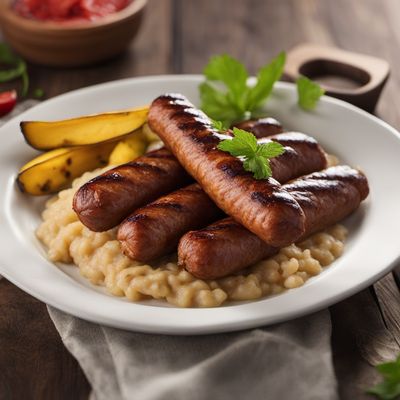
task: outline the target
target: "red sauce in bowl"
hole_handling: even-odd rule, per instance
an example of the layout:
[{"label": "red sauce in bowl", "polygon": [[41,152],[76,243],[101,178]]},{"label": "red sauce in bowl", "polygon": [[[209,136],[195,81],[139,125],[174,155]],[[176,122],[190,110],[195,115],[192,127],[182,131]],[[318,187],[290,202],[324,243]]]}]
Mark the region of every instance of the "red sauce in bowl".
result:
[{"label": "red sauce in bowl", "polygon": [[13,8],[16,13],[26,18],[41,20],[63,21],[84,19],[87,20],[94,20],[119,11],[126,7],[132,1],[128,0],[16,0],[13,4]]}]

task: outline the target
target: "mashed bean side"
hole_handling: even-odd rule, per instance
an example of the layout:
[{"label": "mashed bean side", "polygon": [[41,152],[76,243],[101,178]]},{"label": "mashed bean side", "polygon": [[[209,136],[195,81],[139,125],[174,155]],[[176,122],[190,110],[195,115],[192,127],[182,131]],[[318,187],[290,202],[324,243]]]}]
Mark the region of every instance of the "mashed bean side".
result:
[{"label": "mashed bean side", "polygon": [[73,182],[72,188],[62,191],[48,201],[42,215],[43,220],[36,233],[40,241],[46,246],[49,259],[54,262],[73,263],[80,269],[80,273],[93,284],[103,286],[114,296],[125,296],[132,302],[151,298],[164,300],[179,307],[216,307],[229,300],[251,300],[280,293],[286,290],[302,286],[310,277],[318,275],[324,267],[328,266],[343,253],[347,230],[341,225],[336,225],[322,232],[315,234],[303,242],[283,248],[277,255],[257,263],[238,274],[216,280],[206,281],[197,279],[177,265],[176,253],[151,265],[144,265],[123,255],[116,237],[116,229],[100,233],[90,231],[78,219],[72,208],[72,199],[75,192],[82,184],[103,171],[98,170],[84,175]]}]

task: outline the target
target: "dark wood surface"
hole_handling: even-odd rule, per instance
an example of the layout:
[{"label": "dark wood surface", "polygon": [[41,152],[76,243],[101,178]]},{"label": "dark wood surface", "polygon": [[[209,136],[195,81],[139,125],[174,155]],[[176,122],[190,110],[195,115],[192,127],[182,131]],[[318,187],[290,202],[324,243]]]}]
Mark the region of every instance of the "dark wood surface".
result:
[{"label": "dark wood surface", "polygon": [[[400,73],[397,68],[400,61],[400,24],[400,5],[397,0],[218,0],[150,0],[144,24],[137,39],[126,54],[101,65],[78,69],[54,69],[29,65],[32,87],[44,88],[47,98],[81,87],[116,79],[133,76],[172,73],[199,73],[212,54],[228,53],[242,60],[253,72],[281,50],[286,50],[304,41],[337,46],[349,50],[382,57],[389,61],[392,67],[392,74],[377,107],[378,116],[400,129]],[[45,306],[5,280],[0,282],[0,393],[0,399],[87,399],[90,387],[78,365],[65,349],[48,316]],[[400,294],[393,274],[389,274],[373,286],[331,308],[333,327],[332,339],[334,364],[339,383],[341,398],[350,400],[369,399],[364,390],[380,380],[372,365],[395,357],[400,351]]]}]

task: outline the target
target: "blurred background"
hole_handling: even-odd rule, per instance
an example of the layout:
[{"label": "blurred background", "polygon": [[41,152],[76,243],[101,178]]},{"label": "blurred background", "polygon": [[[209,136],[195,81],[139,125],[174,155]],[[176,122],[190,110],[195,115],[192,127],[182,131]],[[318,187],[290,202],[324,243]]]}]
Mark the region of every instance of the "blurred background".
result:
[{"label": "blurred background", "polygon": [[[111,60],[94,66],[81,68],[48,68],[30,64],[29,71],[33,87],[44,88],[46,98],[77,88],[111,80],[134,76],[179,73],[200,73],[211,55],[227,53],[239,59],[253,72],[282,50],[288,50],[304,41],[327,45],[384,58],[389,62],[392,68],[392,75],[377,110],[388,122],[398,126],[400,121],[397,112],[397,85],[399,78],[395,67],[399,59],[398,44],[400,33],[397,22],[400,17],[400,6],[397,0],[338,0],[334,2],[326,0],[204,0],[200,2],[195,0],[149,0],[144,11],[144,16],[138,35],[123,54]],[[116,45],[115,38],[104,36],[103,45],[110,48]]]},{"label": "blurred background", "polygon": [[[226,53],[242,61],[252,74],[280,52],[305,42],[331,46],[381,58],[389,62],[392,72],[377,106],[376,113],[395,127],[400,128],[400,99],[398,95],[400,76],[397,66],[400,61],[400,0],[148,0],[141,19],[129,20],[128,27],[120,28],[111,37],[98,31],[91,34],[107,49],[120,45],[120,40],[127,40],[122,31],[129,28],[133,34],[138,30],[135,38],[121,54],[96,64],[78,67],[52,67],[26,62],[31,87],[26,98],[47,99],[68,91],[99,83],[136,76],[162,74],[200,73],[212,55]],[[80,368],[64,347],[48,316],[45,306],[3,279],[0,283],[0,367],[3,372],[0,378],[0,398],[45,398],[74,399],[87,398],[89,386]],[[399,336],[400,329],[390,308],[385,308],[393,298],[399,299],[398,289],[391,284],[384,282],[332,308],[334,361],[343,398],[350,399],[368,398],[361,388],[370,386],[378,378],[375,370],[363,359],[354,345],[360,325],[368,331],[368,320],[361,321],[347,310],[361,310],[365,296],[377,296],[387,326]],[[6,17],[7,0],[0,0],[0,29],[4,30],[0,41],[6,42],[5,32],[14,37],[30,26],[18,27],[10,26],[10,17]],[[21,81],[0,83],[0,92],[14,88],[21,90]],[[33,46],[33,36],[23,34],[29,48]],[[47,38],[54,38],[53,34],[41,32]]]}]

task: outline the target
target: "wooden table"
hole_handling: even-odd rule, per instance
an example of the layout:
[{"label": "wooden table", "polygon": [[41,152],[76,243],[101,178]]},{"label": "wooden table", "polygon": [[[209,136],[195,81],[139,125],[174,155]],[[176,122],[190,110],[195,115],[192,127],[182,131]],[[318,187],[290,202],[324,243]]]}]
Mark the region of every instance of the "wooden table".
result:
[{"label": "wooden table", "polygon": [[[174,73],[199,73],[212,54],[228,53],[242,60],[253,72],[278,52],[305,41],[338,46],[345,49],[383,57],[392,65],[392,75],[377,108],[379,116],[400,129],[400,98],[397,91],[400,87],[400,73],[397,67],[400,62],[400,25],[400,5],[398,0],[218,0],[150,0],[145,21],[138,38],[127,53],[116,59],[95,67],[76,69],[53,69],[29,65],[32,87],[43,88],[48,98],[70,90],[98,83],[132,76]],[[0,284],[0,399],[87,399],[90,387],[79,366],[66,350],[49,318],[44,304],[34,299],[3,279]],[[331,308],[333,327],[332,341],[334,362],[342,398],[354,400],[370,398],[363,390],[380,379],[370,364],[394,357],[400,352],[400,296],[394,274],[389,274],[372,287]]]}]

